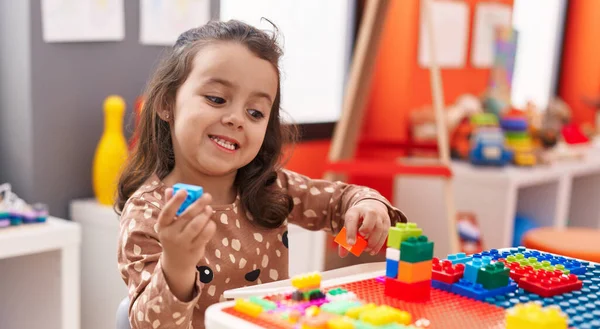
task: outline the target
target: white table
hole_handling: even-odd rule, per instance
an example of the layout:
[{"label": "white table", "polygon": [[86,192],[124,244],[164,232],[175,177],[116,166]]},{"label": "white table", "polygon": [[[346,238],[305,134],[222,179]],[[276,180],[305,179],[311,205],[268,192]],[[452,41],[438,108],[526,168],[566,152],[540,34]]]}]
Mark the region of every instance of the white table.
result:
[{"label": "white table", "polygon": [[78,224],[59,218],[49,217],[46,223],[27,224],[0,229],[0,328],[80,329],[80,295],[79,248],[81,240],[80,228]]},{"label": "white table", "polygon": [[[473,212],[479,224],[484,242],[484,249],[509,247],[512,243],[515,217],[517,213],[531,217],[541,226],[550,226],[558,228],[569,226],[600,228],[600,150],[590,149],[583,160],[564,161],[530,168],[510,166],[501,168],[485,167],[476,167],[466,162],[453,162],[451,166],[453,173],[453,186],[456,212]],[[395,180],[394,205],[402,209],[410,219],[419,223],[429,237],[436,242],[436,257],[449,254],[448,231],[443,194],[443,182],[440,178],[420,177],[400,177]]]}]

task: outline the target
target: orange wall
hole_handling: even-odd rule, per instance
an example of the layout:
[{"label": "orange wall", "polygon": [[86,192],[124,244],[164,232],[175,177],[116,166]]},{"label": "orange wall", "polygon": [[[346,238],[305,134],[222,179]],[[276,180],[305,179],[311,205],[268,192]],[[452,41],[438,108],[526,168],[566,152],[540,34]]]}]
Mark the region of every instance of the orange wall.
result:
[{"label": "orange wall", "polygon": [[310,141],[297,144],[293,150],[293,155],[288,161],[285,167],[290,170],[292,170],[312,178],[321,178],[324,176],[325,166],[328,155],[330,144],[330,140],[320,140],[316,141]]},{"label": "orange wall", "polygon": [[[404,140],[407,136],[408,115],[412,109],[432,103],[429,79],[429,71],[418,66],[418,46],[420,6],[420,0],[392,0],[390,5],[382,36],[381,45],[377,55],[376,66],[365,117],[362,135],[370,140]],[[467,50],[466,67],[459,69],[445,69],[441,71],[444,90],[445,104],[454,102],[457,97],[464,93],[471,93],[478,95],[485,92],[490,70],[475,68],[470,65],[470,50]],[[329,142],[312,142],[299,145],[288,168],[321,177],[324,170],[323,160],[316,161],[307,159],[312,153],[320,159],[327,158]],[[375,180],[365,177],[352,177],[350,182],[366,185],[376,189],[388,198],[392,197],[392,180]],[[358,149],[357,157],[374,157],[392,159],[402,154],[396,150],[388,150]],[[472,31],[474,14],[478,0],[464,0],[470,7],[470,19],[469,48]],[[512,4],[513,0],[500,0],[501,3]]]},{"label": "orange wall", "polygon": [[569,1],[565,30],[563,54],[559,87],[559,94],[572,109],[574,121],[579,124],[588,123],[595,124],[595,110],[582,102],[582,97],[600,97],[600,91],[600,1],[594,0]]}]

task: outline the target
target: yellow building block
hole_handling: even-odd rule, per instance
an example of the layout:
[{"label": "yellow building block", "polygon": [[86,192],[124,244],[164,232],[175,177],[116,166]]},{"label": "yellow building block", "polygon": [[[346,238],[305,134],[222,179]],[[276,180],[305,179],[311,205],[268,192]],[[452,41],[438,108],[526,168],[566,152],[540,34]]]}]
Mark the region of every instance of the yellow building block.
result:
[{"label": "yellow building block", "polygon": [[334,317],[327,322],[327,328],[330,329],[353,329],[355,328],[354,323],[352,320],[347,317]]},{"label": "yellow building block", "polygon": [[512,308],[507,310],[506,315],[506,329],[568,329],[568,318],[558,307],[550,306],[543,308],[540,304],[531,302],[533,303],[519,304],[516,305]]},{"label": "yellow building block", "polygon": [[407,325],[411,323],[412,319],[412,317],[410,313],[387,305],[382,305],[381,308],[389,312],[393,315],[393,321],[399,324]]},{"label": "yellow building block", "polygon": [[309,307],[305,310],[305,314],[310,317],[313,317],[319,314],[320,310],[321,309],[317,306],[314,305]]},{"label": "yellow building block", "polygon": [[400,261],[398,267],[398,274],[397,279],[402,282],[409,283],[421,282],[422,281],[431,280],[432,276],[432,260],[423,261],[415,263],[411,263],[403,261]]},{"label": "yellow building block", "polygon": [[317,272],[299,275],[292,278],[291,281],[292,286],[300,290],[307,289],[319,288],[321,283],[321,274]]},{"label": "yellow building block", "polygon": [[256,317],[262,313],[263,311],[262,307],[247,300],[243,299],[236,299],[234,307],[235,310],[253,317]]},{"label": "yellow building block", "polygon": [[373,303],[369,303],[360,306],[352,307],[347,310],[345,315],[351,318],[355,319],[359,319],[360,315],[361,314],[366,311],[369,310],[377,308],[377,305]]}]

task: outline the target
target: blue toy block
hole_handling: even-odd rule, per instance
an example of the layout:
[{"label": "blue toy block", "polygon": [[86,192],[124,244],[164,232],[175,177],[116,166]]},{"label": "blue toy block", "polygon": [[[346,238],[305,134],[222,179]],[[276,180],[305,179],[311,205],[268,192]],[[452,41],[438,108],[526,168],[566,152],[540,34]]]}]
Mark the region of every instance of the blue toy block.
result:
[{"label": "blue toy block", "polygon": [[441,281],[435,280],[431,280],[431,284],[433,288],[434,288],[448,292],[452,292],[452,288],[453,284],[451,284]]},{"label": "blue toy block", "polygon": [[192,185],[180,183],[176,183],[178,184],[173,185],[173,194],[177,193],[180,190],[187,190],[187,196],[186,198],[178,210],[177,213],[178,216],[189,206],[203,195],[203,188],[199,186]]},{"label": "blue toy block", "polygon": [[392,278],[396,279],[398,275],[399,263],[399,261],[394,260],[390,259],[386,259],[386,276]]},{"label": "blue toy block", "polygon": [[478,273],[480,268],[487,265],[491,263],[491,258],[487,256],[479,257],[474,256],[471,261],[467,262],[465,268],[463,279],[464,279],[473,283],[477,283],[477,279]]},{"label": "blue toy block", "polygon": [[460,281],[452,285],[452,293],[456,294],[477,300],[482,301],[486,300],[486,299],[500,295],[505,295],[513,292],[517,290],[517,284],[511,279],[508,285],[506,286],[491,290],[484,289],[482,285],[470,282],[462,278]]},{"label": "blue toy block", "polygon": [[450,254],[447,256],[447,260],[451,261],[453,265],[455,265],[459,263],[465,264],[469,261],[470,261],[472,257],[470,256],[465,255],[467,254],[460,252],[462,253]]}]

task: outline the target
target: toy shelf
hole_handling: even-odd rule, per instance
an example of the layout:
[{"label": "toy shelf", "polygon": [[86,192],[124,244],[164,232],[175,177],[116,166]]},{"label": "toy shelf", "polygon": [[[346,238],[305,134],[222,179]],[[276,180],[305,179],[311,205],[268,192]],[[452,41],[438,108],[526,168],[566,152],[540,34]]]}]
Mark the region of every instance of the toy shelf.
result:
[{"label": "toy shelf", "polygon": [[[464,162],[452,162],[451,167],[453,174],[452,188],[455,196],[455,207],[458,212],[466,212],[474,214],[480,229],[485,248],[500,248],[510,246],[513,238],[515,217],[517,213],[533,219],[540,226],[552,226],[558,228],[569,226],[600,228],[600,158],[600,150],[590,149],[583,160],[556,163],[551,165],[528,168],[509,166],[501,168],[483,167],[476,167]],[[436,243],[436,253],[448,254],[448,223],[443,205],[443,180],[433,177],[408,177],[398,176],[395,181],[394,204],[405,212],[410,219],[419,223]]]}]

